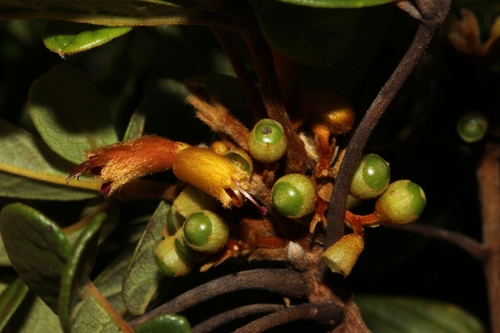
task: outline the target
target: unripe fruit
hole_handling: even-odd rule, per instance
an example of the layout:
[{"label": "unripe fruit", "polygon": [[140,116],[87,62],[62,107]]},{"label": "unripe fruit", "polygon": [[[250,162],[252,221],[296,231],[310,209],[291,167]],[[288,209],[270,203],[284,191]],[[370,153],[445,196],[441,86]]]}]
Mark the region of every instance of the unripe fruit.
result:
[{"label": "unripe fruit", "polygon": [[239,168],[244,171],[245,171],[250,177],[253,171],[253,163],[251,157],[244,151],[240,149],[232,149],[223,154],[228,159]]},{"label": "unripe fruit", "polygon": [[388,187],[377,199],[375,207],[375,212],[380,221],[390,224],[398,225],[402,225],[413,222],[419,218],[425,207],[426,203],[426,198],[424,193],[420,186],[408,180],[400,180],[390,184]]},{"label": "unripe fruit", "polygon": [[249,150],[250,155],[259,162],[266,163],[273,163],[283,156],[287,147],[287,140],[283,128],[280,123],[270,119],[263,119],[255,125],[250,134],[248,142]]},{"label": "unripe fruit", "polygon": [[457,131],[462,140],[468,143],[476,142],[482,139],[487,132],[488,124],[488,120],[482,112],[476,111],[470,111],[463,114],[457,123]]},{"label": "unripe fruit", "polygon": [[364,247],[364,241],[361,236],[354,234],[347,234],[330,247],[323,253],[321,258],[323,261],[333,272],[342,274],[345,277],[349,275],[356,262]]},{"label": "unripe fruit", "polygon": [[209,258],[209,254],[201,252],[195,250],[191,247],[189,245],[185,239],[184,235],[184,231],[180,228],[175,235],[175,246],[177,251],[181,256],[190,261],[197,262],[202,262]]},{"label": "unripe fruit", "polygon": [[229,227],[220,216],[210,211],[205,210],[198,212],[193,214],[186,220],[183,228],[185,240],[190,247],[197,251],[213,254],[219,251],[224,247],[228,240],[229,234]]},{"label": "unripe fruit", "polygon": [[289,218],[299,218],[308,214],[314,211],[316,204],[317,195],[315,186],[309,177],[301,174],[289,174],[278,179],[274,185],[272,191],[272,201],[275,208],[279,213]]},{"label": "unripe fruit", "polygon": [[350,188],[350,194],[356,198],[365,200],[374,198],[381,194],[388,186],[390,179],[390,175],[389,164],[379,156],[374,154],[364,154],[361,158],[357,166]]},{"label": "unripe fruit", "polygon": [[190,261],[179,255],[175,247],[175,236],[170,236],[159,243],[156,248],[154,253],[154,257],[157,265],[164,275],[171,277],[175,277],[187,275],[191,271],[193,267],[194,263]]}]

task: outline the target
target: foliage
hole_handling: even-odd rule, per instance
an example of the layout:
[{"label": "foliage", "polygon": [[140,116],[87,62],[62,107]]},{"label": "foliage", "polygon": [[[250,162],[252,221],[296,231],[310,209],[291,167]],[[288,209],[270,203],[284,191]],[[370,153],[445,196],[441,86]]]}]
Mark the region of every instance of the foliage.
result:
[{"label": "foliage", "polygon": [[[483,244],[461,235],[436,236],[435,228],[445,227],[478,238],[480,226],[473,170],[485,139],[494,136],[498,107],[499,31],[498,6],[488,1],[458,1],[476,11],[450,17],[417,66],[417,62],[447,12],[446,1],[415,2],[380,0],[303,0],[206,1],[87,0],[61,1],[8,0],[0,3],[0,201],[1,265],[0,328],[16,332],[141,332],[152,331],[191,332],[225,331],[256,332],[282,324],[276,331],[302,328],[332,332],[350,327],[356,332],[420,332],[484,332],[488,316],[484,286],[477,263],[451,246],[386,225],[412,222],[428,203],[419,225],[401,228],[457,243],[478,260],[487,261]],[[380,155],[391,164],[391,181],[409,178],[418,183],[419,204],[408,221],[387,221],[374,210],[374,199],[345,208],[352,177],[363,150]],[[305,178],[313,196],[304,212],[290,216],[278,210],[272,186],[286,173]],[[222,223],[225,235],[215,251],[189,245],[182,227],[185,219],[202,211]],[[275,159],[263,162],[249,146],[252,127],[262,118],[272,118],[286,139],[287,149]],[[466,146],[455,132],[457,119],[473,108],[490,120],[490,132],[479,135],[483,140]],[[162,259],[175,252],[192,255],[183,269]],[[170,239],[168,255],[155,251],[163,239]],[[198,242],[216,238],[203,223],[204,237],[193,238]],[[183,192],[187,182],[206,192]],[[189,146],[200,144],[210,147],[214,154]],[[406,52],[415,59],[401,61]],[[389,104],[374,133],[370,133]],[[233,161],[221,156],[229,150]],[[222,203],[209,202],[208,194]]]}]

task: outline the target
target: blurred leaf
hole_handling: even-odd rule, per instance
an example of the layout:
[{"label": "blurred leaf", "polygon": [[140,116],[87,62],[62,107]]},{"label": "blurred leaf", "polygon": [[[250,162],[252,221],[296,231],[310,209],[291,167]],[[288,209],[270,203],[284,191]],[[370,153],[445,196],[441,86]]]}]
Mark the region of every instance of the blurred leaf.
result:
[{"label": "blurred leaf", "polygon": [[61,230],[58,226],[35,209],[20,203],[14,203],[4,207],[0,214],[0,229],[4,244],[13,267],[31,290],[41,297],[51,309],[57,312],[59,288],[63,269],[70,252],[70,246]]},{"label": "blurred leaf", "polygon": [[476,318],[453,304],[437,301],[419,298],[370,295],[357,295],[355,301],[360,308],[363,319],[369,328],[374,333],[417,333],[421,332],[432,333],[481,333],[485,331],[481,324]]},{"label": "blurred leaf", "polygon": [[314,65],[327,65],[339,58],[347,51],[354,40],[360,20],[361,12],[356,9],[330,9],[299,6],[276,1],[262,0],[253,1],[259,24],[265,37],[274,47],[287,56],[305,64]]},{"label": "blurred leaf", "polygon": [[4,246],[2,237],[1,239],[0,237],[0,266],[11,266],[11,264]]},{"label": "blurred leaf", "polygon": [[129,27],[113,27],[101,26],[63,21],[49,21],[44,29],[43,36],[43,42],[48,49],[62,56],[68,54],[72,54],[88,50],[106,43],[129,32],[133,28]]},{"label": "blurred leaf", "polygon": [[53,153],[45,144],[29,133],[0,119],[0,196],[53,200],[79,200],[95,196],[100,187],[99,183],[93,182],[83,177],[78,181],[74,180],[66,184],[67,172],[74,166]]},{"label": "blurred leaf", "polygon": [[142,135],[144,130],[146,119],[147,102],[143,101],[134,112],[131,117],[124,135],[123,140],[124,141],[136,138]]},{"label": "blurred leaf", "polygon": [[117,142],[118,138],[112,121],[110,112],[101,93],[82,71],[68,64],[61,64],[54,67],[47,73],[34,82],[30,89],[29,102],[30,112],[34,123],[43,139],[52,150],[62,157],[76,164],[80,163],[85,159],[84,150],[105,146]]},{"label": "blurred leaf", "polygon": [[291,3],[299,5],[307,6],[311,7],[334,8],[356,8],[370,6],[374,6],[388,3],[398,1],[396,0],[279,0],[279,1]]},{"label": "blurred leaf", "polygon": [[110,26],[129,26],[160,25],[164,26],[174,24],[188,24],[190,19],[199,18],[206,16],[204,13],[188,8],[173,5],[165,1],[135,0],[110,0],[103,2],[100,0],[73,0],[69,2],[65,0],[46,1],[32,0],[2,0],[0,3],[0,20],[5,19],[44,19],[67,20],[83,23],[98,24]]},{"label": "blurred leaf", "polygon": [[88,225],[75,244],[70,255],[70,258],[64,270],[61,283],[59,310],[59,315],[64,332],[78,333],[83,332],[95,332],[95,333],[107,331],[120,332],[133,332],[107,301],[95,286],[90,282],[89,277],[95,261],[99,234],[106,217],[106,213],[100,213],[91,219]]},{"label": "blurred leaf", "polygon": [[156,264],[154,257],[154,251],[158,243],[163,239],[162,232],[163,227],[166,222],[167,214],[171,206],[163,200],[156,210],[137,245],[136,249],[124,278],[123,283],[123,295],[124,301],[129,311],[133,315],[140,315],[144,313],[151,299],[157,290],[163,276]]},{"label": "blurred leaf", "polygon": [[47,306],[45,302],[38,297],[35,297],[31,306],[28,312],[24,313],[22,322],[16,322],[16,328],[15,332],[20,333],[39,333],[43,332],[58,333],[63,333],[61,326],[58,316]]},{"label": "blurred leaf", "polygon": [[26,285],[21,278],[18,278],[13,282],[4,290],[0,296],[0,330],[1,332],[11,317],[18,308],[21,303],[24,299],[29,289]]},{"label": "blurred leaf", "polygon": [[166,332],[173,333],[191,333],[191,328],[190,324],[184,316],[173,314],[163,314],[154,317],[137,328],[133,333],[162,333]]},{"label": "blurred leaf", "polygon": [[122,287],[124,274],[126,273],[129,263],[134,251],[133,247],[128,247],[104,269],[102,273],[93,281],[95,285],[106,299],[107,299],[116,311],[123,316],[127,311],[122,294]]}]

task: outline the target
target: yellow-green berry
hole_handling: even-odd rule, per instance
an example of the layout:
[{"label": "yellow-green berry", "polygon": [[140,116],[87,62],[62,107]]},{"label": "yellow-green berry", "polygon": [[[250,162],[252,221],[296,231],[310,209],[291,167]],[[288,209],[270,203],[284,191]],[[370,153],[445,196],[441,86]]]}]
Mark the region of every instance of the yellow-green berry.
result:
[{"label": "yellow-green berry", "polygon": [[376,214],[380,221],[385,223],[397,225],[402,225],[413,222],[419,218],[425,207],[426,203],[426,198],[425,194],[419,185],[408,180],[400,180],[390,184],[386,190],[377,199],[375,209]]},{"label": "yellow-green berry", "polygon": [[250,134],[248,142],[249,150],[250,155],[256,160],[263,163],[273,163],[283,156],[287,147],[287,139],[281,124],[271,119],[263,119],[255,125]]},{"label": "yellow-green berry", "polygon": [[349,275],[356,262],[364,247],[364,241],[361,236],[354,234],[347,234],[330,247],[323,253],[321,258],[323,261],[333,272],[342,274],[345,277]]},{"label": "yellow-green berry", "polygon": [[201,252],[195,250],[189,245],[185,239],[183,229],[179,229],[175,235],[175,246],[178,253],[183,257],[190,261],[197,262],[203,262],[209,258],[209,254]]},{"label": "yellow-green berry", "polygon": [[223,155],[239,168],[244,171],[245,171],[250,177],[253,171],[253,163],[251,157],[244,151],[240,149],[232,149],[223,154]]},{"label": "yellow-green berry", "polygon": [[156,248],[154,253],[154,257],[157,265],[164,275],[171,277],[175,277],[187,275],[192,269],[194,265],[194,263],[179,255],[175,247],[175,236],[170,236],[159,243]]},{"label": "yellow-green berry", "polygon": [[217,214],[206,210],[205,210],[191,214],[186,220],[183,228],[184,232],[184,237],[188,245],[196,251],[208,253],[215,253],[219,251],[224,247],[228,240],[229,234],[229,228],[225,221]]},{"label": "yellow-green berry", "polygon": [[275,208],[280,214],[293,219],[302,217],[314,211],[316,204],[317,195],[315,186],[309,177],[302,174],[289,174],[278,179],[274,185],[272,191],[272,201]]},{"label": "yellow-green berry", "polygon": [[379,156],[375,154],[364,154],[358,163],[350,188],[350,194],[354,197],[365,200],[374,198],[381,194],[388,186],[390,179],[390,175],[389,164]]},{"label": "yellow-green berry", "polygon": [[486,117],[482,112],[478,111],[468,111],[461,116],[457,123],[457,131],[461,139],[468,143],[472,143],[478,141],[482,139],[486,133],[488,128],[488,121]]}]

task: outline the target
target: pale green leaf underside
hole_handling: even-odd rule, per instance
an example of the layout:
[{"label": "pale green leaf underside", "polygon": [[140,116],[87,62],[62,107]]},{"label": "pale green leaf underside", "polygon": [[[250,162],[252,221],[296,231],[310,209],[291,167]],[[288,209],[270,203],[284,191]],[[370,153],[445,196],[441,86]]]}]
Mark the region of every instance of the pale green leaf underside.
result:
[{"label": "pale green leaf underside", "polygon": [[156,210],[136,248],[135,252],[123,282],[123,295],[124,301],[130,313],[134,315],[140,315],[144,313],[150,301],[157,289],[163,277],[162,273],[159,270],[154,259],[154,251],[158,243],[163,239],[161,230],[166,221],[167,214],[171,206],[163,201],[162,201]]},{"label": "pale green leaf underside", "polygon": [[373,333],[416,333],[420,332],[445,333],[485,333],[484,329],[479,321],[470,314],[458,307],[450,303],[431,300],[413,297],[395,297],[371,295],[358,295],[355,299],[361,310],[362,316],[367,325]]},{"label": "pale green leaf underside", "polygon": [[104,44],[128,32],[133,28],[129,27],[115,27],[101,26],[63,21],[49,21],[44,29],[43,40],[46,47],[50,50],[61,55],[70,54],[85,51]]},{"label": "pale green leaf underside", "polygon": [[85,158],[84,151],[116,143],[118,139],[112,120],[110,111],[103,97],[97,88],[89,79],[84,72],[68,64],[61,64],[54,67],[46,74],[42,76],[34,82],[30,90],[29,99],[29,107],[32,120],[45,143],[58,155],[76,164],[83,162]]},{"label": "pale green leaf underside", "polygon": [[358,8],[372,6],[380,5],[396,1],[398,0],[280,0],[278,1],[292,3],[294,4],[312,7],[331,8]]},{"label": "pale green leaf underside", "polygon": [[208,14],[192,9],[173,5],[167,2],[148,0],[109,0],[105,1],[99,0],[54,0],[50,1],[42,0],[1,0],[0,5],[0,19],[48,19],[61,20],[110,26],[154,26],[187,24],[193,20],[205,17]]},{"label": "pale green leaf underside", "polygon": [[67,173],[74,165],[62,159],[55,154],[41,141],[29,133],[0,119],[0,122],[0,167],[0,196],[15,197],[30,199],[80,200],[94,196],[101,185],[83,177],[78,181],[74,180],[66,184]]},{"label": "pale green leaf underside", "polygon": [[38,297],[36,297],[33,304],[31,305],[30,310],[25,317],[23,322],[19,328],[16,332],[19,333],[38,333],[42,332],[59,333],[63,333],[60,323],[59,318],[45,303],[45,302]]}]

